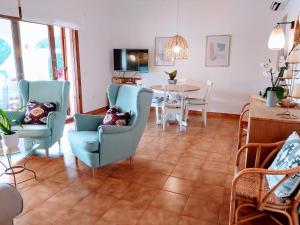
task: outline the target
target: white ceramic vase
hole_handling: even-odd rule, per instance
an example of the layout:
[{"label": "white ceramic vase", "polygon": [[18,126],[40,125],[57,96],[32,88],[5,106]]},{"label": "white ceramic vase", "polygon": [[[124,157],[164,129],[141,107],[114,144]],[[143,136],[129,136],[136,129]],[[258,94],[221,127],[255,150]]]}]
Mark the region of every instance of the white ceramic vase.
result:
[{"label": "white ceramic vase", "polygon": [[8,148],[14,148],[18,147],[19,139],[19,135],[16,131],[14,134],[8,135],[3,135],[4,143],[7,147]]}]

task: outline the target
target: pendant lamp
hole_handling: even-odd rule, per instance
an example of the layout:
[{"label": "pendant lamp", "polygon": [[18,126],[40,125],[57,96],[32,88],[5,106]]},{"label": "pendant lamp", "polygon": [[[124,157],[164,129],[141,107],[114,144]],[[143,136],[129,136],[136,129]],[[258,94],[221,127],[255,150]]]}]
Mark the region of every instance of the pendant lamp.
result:
[{"label": "pendant lamp", "polygon": [[178,59],[188,59],[189,49],[188,44],[185,38],[182,36],[178,34],[179,20],[179,0],[177,0],[177,35],[173,36],[168,42],[166,45],[165,50],[166,54],[166,58],[173,61],[173,60]]}]

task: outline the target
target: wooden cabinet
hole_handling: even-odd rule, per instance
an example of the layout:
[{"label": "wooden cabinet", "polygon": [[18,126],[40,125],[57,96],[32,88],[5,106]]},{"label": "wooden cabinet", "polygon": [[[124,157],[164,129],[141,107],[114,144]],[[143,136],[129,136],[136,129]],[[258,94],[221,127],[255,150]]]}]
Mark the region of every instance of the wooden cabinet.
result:
[{"label": "wooden cabinet", "polygon": [[[250,99],[249,117],[248,130],[247,143],[270,143],[287,139],[288,136],[295,130],[300,136],[300,111],[298,108],[290,109],[288,110],[298,117],[295,119],[288,119],[280,118],[277,114],[284,112],[287,109],[279,107],[267,107],[264,101],[258,97],[254,96]],[[247,155],[247,162],[251,163],[254,161],[254,157],[250,150]]]}]

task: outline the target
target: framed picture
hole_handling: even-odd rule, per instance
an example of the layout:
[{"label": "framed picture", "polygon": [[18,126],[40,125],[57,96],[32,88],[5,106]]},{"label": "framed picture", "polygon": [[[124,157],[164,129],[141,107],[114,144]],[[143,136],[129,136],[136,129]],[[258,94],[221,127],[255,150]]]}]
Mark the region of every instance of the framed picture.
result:
[{"label": "framed picture", "polygon": [[158,66],[173,66],[175,65],[175,61],[174,60],[170,60],[166,58],[165,48],[167,44],[170,39],[170,37],[156,37],[155,40],[155,65]]},{"label": "framed picture", "polygon": [[206,60],[205,65],[208,66],[216,67],[221,66],[229,66],[230,62],[230,51],[231,39],[231,35],[209,35],[211,36],[207,36],[206,43]]}]

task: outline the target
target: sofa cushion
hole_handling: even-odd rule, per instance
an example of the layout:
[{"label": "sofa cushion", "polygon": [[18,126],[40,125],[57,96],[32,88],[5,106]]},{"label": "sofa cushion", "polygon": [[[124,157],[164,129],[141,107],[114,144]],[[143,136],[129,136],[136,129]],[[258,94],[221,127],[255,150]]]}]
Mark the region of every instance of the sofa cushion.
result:
[{"label": "sofa cushion", "polygon": [[70,143],[80,149],[82,149],[90,152],[94,152],[99,150],[100,145],[97,131],[69,131],[69,135],[68,133]]},{"label": "sofa cushion", "polygon": [[47,125],[25,125],[25,124],[21,126],[23,127],[18,126],[14,126],[13,125],[12,130],[18,131],[20,137],[25,138],[42,138],[51,136],[51,129],[48,128]]},{"label": "sofa cushion", "polygon": [[103,120],[102,125],[111,125],[124,126],[128,125],[129,121],[130,121],[130,117],[131,117],[129,112],[121,113],[118,108],[119,107],[114,106],[108,110],[104,119]]},{"label": "sofa cushion", "polygon": [[[269,168],[271,170],[285,170],[300,166],[300,139],[297,133],[293,132],[286,141]],[[289,196],[293,194],[293,193],[297,188],[300,182],[300,177],[298,173],[285,181],[281,186],[275,190],[274,194],[278,197],[284,198]],[[266,175],[267,180],[270,188],[272,188],[280,182],[284,177],[284,175]]]},{"label": "sofa cushion", "polygon": [[49,112],[57,110],[56,109],[56,103],[53,102],[41,103],[38,102],[33,100],[29,100],[27,104],[26,109],[25,117],[23,121],[24,124],[45,124],[47,123],[47,119]]}]

